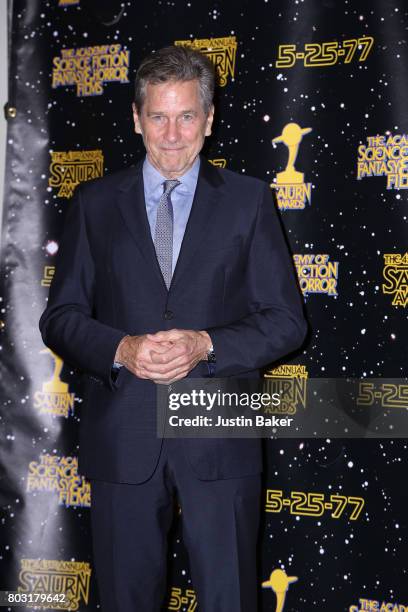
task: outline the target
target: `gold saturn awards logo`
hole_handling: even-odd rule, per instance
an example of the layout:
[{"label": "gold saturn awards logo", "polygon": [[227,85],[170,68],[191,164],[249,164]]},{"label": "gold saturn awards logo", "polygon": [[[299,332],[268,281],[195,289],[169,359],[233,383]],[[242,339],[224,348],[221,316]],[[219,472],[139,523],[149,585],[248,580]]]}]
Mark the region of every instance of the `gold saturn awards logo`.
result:
[{"label": "gold saturn awards logo", "polygon": [[279,406],[265,409],[265,412],[278,413],[295,414],[298,408],[306,409],[307,387],[308,372],[305,365],[297,364],[283,364],[277,367],[267,370],[264,375],[263,387],[265,392],[270,394],[279,393],[281,400]]},{"label": "gold saturn awards logo", "polygon": [[270,184],[276,191],[279,210],[303,210],[307,201],[310,205],[311,199],[311,183],[305,183],[303,173],[295,169],[295,164],[299,149],[300,144],[304,135],[311,132],[313,128],[302,128],[296,123],[288,123],[284,128],[281,134],[272,140],[272,144],[283,143],[288,149],[288,159],[286,167],[284,171],[278,173],[276,177],[276,182]]},{"label": "gold saturn awards logo", "polygon": [[[88,603],[90,590],[91,567],[88,562],[47,559],[33,559],[23,558],[21,562],[21,570],[19,574],[19,581],[18,592],[22,594],[26,593],[31,596],[35,609],[46,609],[75,611],[85,609]],[[41,594],[46,594],[45,598],[41,598]]]},{"label": "gold saturn awards logo", "polygon": [[74,410],[74,393],[70,393],[68,384],[62,381],[60,377],[63,364],[62,359],[47,348],[39,352],[42,354],[48,354],[54,359],[54,370],[51,379],[43,383],[41,391],[36,391],[34,395],[34,407],[38,409],[41,413],[46,413],[53,414],[57,416],[64,416],[66,419],[69,415],[69,412]]},{"label": "gold saturn awards logo", "polygon": [[200,51],[210,59],[214,65],[219,78],[219,85],[222,87],[226,86],[229,77],[234,78],[237,47],[237,41],[235,36],[229,36],[217,38],[186,40],[175,40],[173,45],[189,47]]},{"label": "gold saturn awards logo", "polygon": [[51,152],[51,157],[49,187],[58,189],[57,197],[71,198],[78,184],[87,181],[103,176],[104,168],[104,159],[102,150],[79,150],[75,151],[57,151]]},{"label": "gold saturn awards logo", "polygon": [[289,585],[297,581],[299,577],[293,576],[287,576],[284,570],[280,569],[275,569],[271,574],[269,580],[262,583],[262,588],[271,588],[274,592],[276,596],[276,605],[275,612],[282,612],[284,608],[285,598],[286,600],[286,594],[289,588]]},{"label": "gold saturn awards logo", "polygon": [[392,296],[392,306],[407,308],[408,302],[408,252],[405,253],[395,253],[383,254],[384,261],[383,276],[385,282],[382,285],[382,290],[383,294]]}]

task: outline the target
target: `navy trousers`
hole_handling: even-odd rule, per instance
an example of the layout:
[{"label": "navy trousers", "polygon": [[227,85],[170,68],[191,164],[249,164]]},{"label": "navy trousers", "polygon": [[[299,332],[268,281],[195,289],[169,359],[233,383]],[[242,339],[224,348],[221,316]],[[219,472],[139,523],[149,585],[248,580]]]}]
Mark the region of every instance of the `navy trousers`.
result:
[{"label": "navy trousers", "polygon": [[193,587],[197,594],[199,612],[257,612],[257,583],[256,550],[260,509],[260,475],[211,481],[198,480],[184,455],[182,439],[165,439],[157,468],[150,480],[136,485],[112,483],[93,480],[91,484],[92,496],[91,514],[94,560],[101,603],[103,612],[159,612],[162,608],[166,591],[167,538],[177,500],[181,507],[183,541],[188,551]]}]

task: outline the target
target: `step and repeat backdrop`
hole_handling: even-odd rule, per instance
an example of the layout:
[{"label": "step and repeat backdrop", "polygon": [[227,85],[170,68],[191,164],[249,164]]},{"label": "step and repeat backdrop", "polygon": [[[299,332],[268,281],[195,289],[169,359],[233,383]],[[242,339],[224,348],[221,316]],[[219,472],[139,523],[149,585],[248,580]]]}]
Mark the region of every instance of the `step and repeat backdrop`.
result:
[{"label": "step and repeat backdrop", "polygon": [[[37,327],[54,273],[63,222],[77,184],[130,166],[144,155],[142,141],[133,132],[131,110],[134,73],[141,59],[150,51],[169,44],[186,45],[202,50],[216,65],[219,75],[215,131],[204,152],[213,164],[266,180],[274,191],[303,294],[311,332],[303,351],[266,371],[269,386],[281,390],[285,415],[313,407],[310,378],[361,378],[360,402],[396,411],[407,410],[408,387],[401,382],[407,373],[406,331],[408,299],[407,195],[408,183],[407,45],[408,7],[404,0],[250,0],[219,1],[177,0],[15,0],[10,6],[10,99],[7,107],[8,135],[1,265],[0,312],[2,393],[0,410],[1,448],[0,590],[66,594],[68,604],[54,600],[41,603],[43,609],[98,610],[99,603],[90,543],[90,485],[77,471],[78,427],[85,406],[79,377],[43,344]],[[340,611],[408,611],[407,539],[408,518],[408,448],[405,439],[320,439],[266,440],[259,569],[260,610],[281,612]],[[180,530],[181,517],[175,522],[170,545],[168,594],[163,610],[193,612],[199,610]],[[401,381],[384,387],[382,377]]]}]

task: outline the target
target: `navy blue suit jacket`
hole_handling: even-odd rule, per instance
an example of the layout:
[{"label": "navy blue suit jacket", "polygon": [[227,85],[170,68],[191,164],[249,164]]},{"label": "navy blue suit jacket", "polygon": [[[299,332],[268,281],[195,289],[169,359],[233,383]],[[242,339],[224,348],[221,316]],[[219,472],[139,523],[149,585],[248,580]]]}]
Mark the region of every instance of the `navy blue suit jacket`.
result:
[{"label": "navy blue suit jacket", "polygon": [[[292,263],[286,246],[269,186],[260,180],[216,168],[202,159],[196,192],[177,264],[169,291],[165,287],[157,260],[145,209],[142,164],[80,186],[68,211],[47,307],[41,318],[40,327],[44,342],[67,363],[82,370],[87,376],[86,400],[81,415],[79,467],[87,477],[116,482],[137,483],[149,479],[158,461],[162,441],[156,437],[155,383],[137,378],[123,367],[115,383],[110,373],[117,346],[123,336],[150,333],[173,328],[207,330],[212,339],[217,360],[215,377],[256,376],[259,368],[279,359],[300,346],[306,333],[301,300],[294,276]],[[184,441],[187,458],[199,479],[227,478],[258,473],[261,469],[261,451],[259,439],[189,439]],[[207,365],[202,361],[188,376],[208,376]]]}]

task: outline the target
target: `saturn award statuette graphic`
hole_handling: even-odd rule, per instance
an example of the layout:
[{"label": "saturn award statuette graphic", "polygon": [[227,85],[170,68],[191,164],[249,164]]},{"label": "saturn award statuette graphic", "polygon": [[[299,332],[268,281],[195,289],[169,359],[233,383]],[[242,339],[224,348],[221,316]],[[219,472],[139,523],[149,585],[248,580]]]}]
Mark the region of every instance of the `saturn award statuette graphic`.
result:
[{"label": "saturn award statuette graphic", "polygon": [[286,595],[290,584],[297,581],[299,577],[293,576],[287,576],[284,570],[280,569],[275,569],[271,574],[269,580],[262,583],[262,588],[271,588],[274,592],[276,596],[276,605],[275,612],[281,612],[283,611]]},{"label": "saturn award statuette graphic", "polygon": [[49,381],[43,383],[42,388],[44,392],[53,393],[68,393],[68,384],[60,380],[60,376],[63,365],[63,360],[49,349],[45,349],[40,352],[43,353],[49,353],[54,360],[54,371],[52,377]]},{"label": "saturn award statuette graphic", "polygon": [[304,183],[304,173],[300,172],[295,169],[295,163],[298,155],[300,143],[304,135],[311,132],[313,128],[302,128],[296,123],[288,123],[283,129],[281,135],[273,138],[272,143],[283,143],[288,149],[288,159],[286,167],[284,171],[277,173],[276,182],[270,184],[271,188],[276,189],[278,205],[280,210],[301,210],[305,208],[306,201],[311,203],[311,183]]},{"label": "saturn award statuette graphic", "polygon": [[75,394],[69,392],[69,384],[61,380],[61,373],[63,366],[63,360],[50,349],[48,348],[40,351],[41,354],[46,354],[50,355],[54,362],[54,366],[53,373],[50,379],[42,383],[42,389],[34,392],[34,407],[42,413],[48,413],[57,416],[62,416],[66,418],[74,411]]},{"label": "saturn award statuette graphic", "polygon": [[281,142],[288,147],[289,153],[287,165],[284,171],[277,174],[277,184],[298,184],[304,182],[304,174],[298,171],[296,171],[294,165],[298,154],[299,146],[303,136],[304,135],[311,132],[312,128],[301,128],[297,123],[288,123],[284,128],[281,135],[273,139],[272,143],[279,143]]}]

